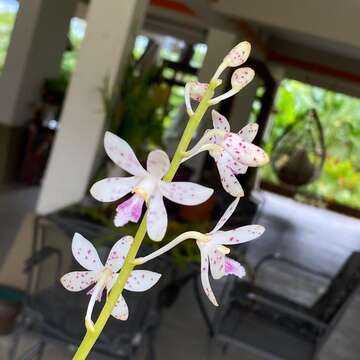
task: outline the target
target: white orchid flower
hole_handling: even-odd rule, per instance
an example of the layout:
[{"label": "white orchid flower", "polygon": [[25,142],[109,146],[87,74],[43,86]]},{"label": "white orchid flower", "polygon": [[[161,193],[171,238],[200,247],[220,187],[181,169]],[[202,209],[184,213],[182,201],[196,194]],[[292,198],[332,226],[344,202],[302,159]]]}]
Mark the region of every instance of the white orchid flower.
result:
[{"label": "white orchid flower", "polygon": [[107,178],[97,182],[91,187],[90,191],[93,197],[98,200],[104,202],[114,202],[130,192],[134,194],[131,198],[121,203],[117,208],[117,213],[114,220],[115,226],[122,226],[129,222],[138,222],[141,215],[144,201],[149,209],[146,217],[147,223],[147,231],[150,238],[155,241],[161,241],[165,234],[168,220],[166,211],[163,200],[163,196],[176,203],[186,205],[197,205],[207,200],[213,193],[212,189],[190,182],[166,182],[161,180],[168,170],[170,166],[170,162],[166,152],[159,150],[155,150],[149,153],[147,160],[147,171],[142,167],[128,143],[114,134],[107,132],[104,138],[104,144],[106,152],[115,164],[132,175],[131,177],[117,177]]},{"label": "white orchid flower", "polygon": [[[87,271],[76,271],[65,274],[61,279],[62,284],[68,291],[77,292],[86,289],[94,285],[87,294],[91,295],[86,314],[85,321],[87,329],[94,331],[94,325],[91,317],[96,300],[101,301],[103,293],[106,288],[107,295],[115,283],[118,276],[118,272],[122,267],[133,240],[132,236],[126,236],[117,241],[112,248],[108,256],[105,266],[102,263],[94,246],[86,239],[82,235],[75,233],[72,242],[72,252],[74,257],[80,265],[84,267]],[[124,287],[126,290],[138,292],[146,291],[156,284],[160,278],[161,274],[145,270],[133,270]],[[112,312],[112,316],[121,320],[127,320],[129,312],[128,307],[123,296],[120,296]]]},{"label": "white orchid flower", "polygon": [[212,109],[212,117],[214,129],[207,130],[204,135],[196,145],[189,151],[185,153],[185,157],[183,162],[203,151],[208,151],[215,161],[219,172],[224,189],[234,197],[241,197],[244,193],[240,184],[235,175],[246,173],[248,167],[256,167],[265,165],[269,160],[267,154],[259,147],[251,143],[256,136],[258,129],[258,124],[249,124],[242,128],[237,134],[231,132],[229,123],[225,117],[216,111]]},{"label": "white orchid flower", "polygon": [[262,235],[265,229],[262,225],[251,225],[239,227],[233,230],[225,231],[220,230],[232,214],[240,199],[236,198],[229,206],[212,231],[206,234],[198,233],[200,232],[190,231],[182,234],[163,247],[149,255],[135,260],[135,264],[142,264],[168,251],[183,241],[190,239],[195,239],[200,250],[201,258],[201,280],[203,288],[210,301],[216,306],[219,306],[211,287],[208,274],[210,269],[213,278],[218,279],[227,275],[234,275],[241,278],[245,275],[245,269],[240,263],[226,256],[231,250],[223,245],[236,245],[250,241]]}]

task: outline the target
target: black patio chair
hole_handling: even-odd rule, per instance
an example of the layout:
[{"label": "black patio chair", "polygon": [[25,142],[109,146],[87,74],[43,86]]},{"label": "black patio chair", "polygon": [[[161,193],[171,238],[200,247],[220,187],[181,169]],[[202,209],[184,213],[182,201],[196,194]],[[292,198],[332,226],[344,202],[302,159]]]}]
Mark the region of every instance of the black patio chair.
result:
[{"label": "black patio chair", "polygon": [[316,359],[321,348],[349,303],[360,282],[360,252],[353,252],[330,283],[325,292],[309,308],[256,285],[257,276],[262,266],[270,260],[280,262],[317,276],[322,276],[292,261],[281,258],[278,254],[265,257],[254,270],[254,281],[234,281],[231,285],[226,299],[222,299],[223,308],[217,312],[213,326],[215,339],[222,344],[224,352],[231,346],[237,346],[258,355],[263,359],[301,360]]},{"label": "black patio chair", "polygon": [[[80,233],[92,241],[106,238],[108,245],[111,238],[115,241],[121,237],[120,233],[81,219],[58,214],[45,217],[37,217],[36,222],[33,243],[32,255],[25,265],[25,270],[28,276],[27,290],[20,317],[13,336],[13,341],[9,354],[9,360],[25,360],[37,358],[41,360],[46,343],[53,342],[74,348],[78,346],[85,333],[84,317],[89,299],[84,293],[70,293],[61,286],[59,280],[62,275],[79,267],[69,254],[71,247],[70,241],[75,231]],[[145,344],[146,348],[147,359],[154,359],[154,339],[160,320],[160,311],[158,301],[161,285],[157,284],[153,289],[143,293],[136,293],[128,292],[124,295],[129,306],[129,320],[124,322],[111,318],[94,347],[94,354],[106,359],[132,359],[140,344]],[[25,333],[30,330],[38,336],[35,344],[19,355],[19,343]],[[160,273],[169,272],[171,265],[165,256],[159,260],[152,262],[146,268]],[[68,242],[64,244],[64,236],[53,234],[59,229],[65,234]],[[96,319],[102,304],[94,311],[93,318]],[[104,253],[110,250],[111,243]]]}]

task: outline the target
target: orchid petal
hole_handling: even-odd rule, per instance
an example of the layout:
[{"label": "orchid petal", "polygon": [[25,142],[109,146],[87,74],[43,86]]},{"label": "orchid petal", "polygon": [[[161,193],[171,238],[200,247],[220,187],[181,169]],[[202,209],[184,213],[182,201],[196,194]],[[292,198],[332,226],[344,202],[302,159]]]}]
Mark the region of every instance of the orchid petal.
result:
[{"label": "orchid petal", "polygon": [[247,172],[248,168],[249,167],[240,163],[241,162],[232,161],[231,165],[230,166],[233,171],[233,172],[235,175],[244,174]]},{"label": "orchid petal", "polygon": [[225,116],[221,115],[220,113],[215,110],[212,110],[211,114],[214,128],[217,129],[223,130],[227,132],[230,132],[230,126],[228,121]]},{"label": "orchid petal", "polygon": [[217,165],[223,187],[228,193],[235,197],[242,197],[244,194],[244,192],[241,185],[235,176],[231,168],[228,164],[228,161],[226,152],[222,152],[215,160]]},{"label": "orchid petal", "polygon": [[209,270],[209,262],[207,250],[205,246],[203,245],[198,244],[199,248],[200,248],[201,260],[201,280],[204,291],[207,296],[212,303],[216,306],[218,306],[218,304],[214,294],[211,287],[208,274]]},{"label": "orchid petal", "polygon": [[231,133],[223,142],[225,148],[235,160],[247,166],[255,167],[264,165],[268,163],[269,159],[266,153],[259,147],[248,142],[243,141],[241,137],[237,134]]},{"label": "orchid petal", "polygon": [[236,88],[238,92],[240,90],[250,83],[253,79],[255,75],[255,73],[253,69],[246,67],[245,67],[235,70],[231,78],[231,82],[232,88]]},{"label": "orchid petal", "polygon": [[167,198],[176,203],[186,205],[197,205],[209,199],[213,193],[213,189],[197,184],[190,182],[173,182],[169,183],[161,181],[160,184],[160,189],[163,195]]},{"label": "orchid petal", "polygon": [[106,152],[113,162],[121,168],[129,173],[133,175],[140,176],[145,176],[146,172],[139,162],[136,156],[131,148],[127,142],[114,134],[110,132],[106,132],[104,139],[104,145]]},{"label": "orchid petal", "polygon": [[211,249],[209,256],[211,274],[214,279],[219,279],[225,275],[225,255],[219,251],[215,247]]},{"label": "orchid petal", "polygon": [[238,277],[239,278],[243,278],[246,274],[245,268],[238,262],[234,260],[227,257],[226,256],[224,260],[225,271],[225,275],[234,275]]},{"label": "orchid petal", "polygon": [[227,151],[223,149],[221,152],[217,153],[214,157],[215,159],[219,157],[220,157],[223,162],[231,169],[234,174],[242,174],[246,172],[248,168],[248,166],[242,164],[237,160],[232,157]]},{"label": "orchid petal", "polygon": [[254,123],[249,123],[251,124],[248,124],[239,131],[238,134],[242,139],[243,140],[248,142],[252,142],[256,136],[256,135],[258,131],[258,124]]},{"label": "orchid petal", "polygon": [[238,196],[228,207],[222,216],[217,223],[214,228],[210,233],[211,234],[215,233],[216,232],[223,227],[223,226],[231,216],[236,208],[239,202],[240,198]]},{"label": "orchid petal", "polygon": [[244,226],[228,231],[219,231],[212,233],[212,240],[211,240],[213,244],[224,245],[234,245],[247,242],[259,237],[264,233],[265,229],[262,225],[248,225]]},{"label": "orchid petal", "polygon": [[111,271],[115,273],[119,271],[123,265],[123,264],[133,241],[133,237],[129,236],[124,236],[126,237],[123,237],[115,243],[111,250],[109,254],[106,262],[105,267],[110,269]]},{"label": "orchid petal", "polygon": [[170,166],[170,163],[168,155],[163,151],[161,150],[155,150],[151,152],[150,152],[147,159],[147,169],[150,174],[159,179],[161,179],[167,172]]},{"label": "orchid petal", "polygon": [[139,181],[139,177],[110,177],[112,178],[107,178],[99,181],[94,184],[93,185],[90,190],[91,195],[97,200],[103,202],[110,202],[115,201],[119,199],[130,192],[136,186]]},{"label": "orchid petal", "polygon": [[161,274],[154,272],[146,270],[133,270],[127,281],[125,285],[125,289],[129,291],[138,292],[142,292],[147,290],[154,286],[159,280],[161,276]]},{"label": "orchid petal", "polygon": [[157,190],[149,199],[148,207],[148,211],[146,216],[147,220],[147,231],[150,238],[155,241],[161,241],[166,233],[167,225],[168,221],[166,209],[164,203],[162,194]]},{"label": "orchid petal", "polygon": [[82,266],[86,269],[96,271],[101,270],[104,268],[101,262],[97,252],[94,246],[86,239],[79,233],[75,233],[72,242],[72,252],[74,257],[78,262]]},{"label": "orchid petal", "polygon": [[114,225],[118,227],[124,226],[126,224],[130,221],[135,223],[138,222],[141,216],[144,199],[140,196],[138,194],[134,194],[132,197],[118,205],[116,210],[116,214],[114,220]]},{"label": "orchid petal", "polygon": [[94,286],[94,287],[90,289],[87,293],[87,295],[88,295],[92,296],[96,290],[97,292],[97,293],[95,297],[96,297],[96,301],[101,302],[102,300],[104,288],[99,290],[96,289],[96,286]]},{"label": "orchid petal", "polygon": [[73,292],[77,292],[85,289],[94,284],[97,280],[99,273],[94,271],[76,271],[65,274],[60,280],[62,285],[68,290]]},{"label": "orchid petal", "polygon": [[250,54],[251,49],[251,45],[248,41],[245,41],[241,42],[232,49],[226,56],[223,61],[228,66],[232,67],[236,67],[242,65],[248,58]]},{"label": "orchid petal", "polygon": [[111,315],[117,319],[120,320],[124,321],[128,319],[129,312],[128,307],[122,295],[120,295],[112,312]]}]

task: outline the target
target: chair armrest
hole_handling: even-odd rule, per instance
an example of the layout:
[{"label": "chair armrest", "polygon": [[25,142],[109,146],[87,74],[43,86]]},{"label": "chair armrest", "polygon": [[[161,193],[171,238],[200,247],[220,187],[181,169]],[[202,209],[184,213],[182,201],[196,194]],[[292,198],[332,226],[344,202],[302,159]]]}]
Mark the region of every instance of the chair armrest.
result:
[{"label": "chair armrest", "polygon": [[328,274],[326,274],[313,269],[299,263],[295,261],[281,257],[281,253],[272,253],[274,254],[267,255],[262,258],[256,265],[254,268],[253,275],[254,282],[256,282],[257,276],[259,272],[263,265],[267,263],[269,261],[276,261],[280,263],[284,263],[289,266],[297,269],[309,274],[324,278],[324,279],[331,280],[332,278],[333,277]]},{"label": "chair armrest", "polygon": [[327,329],[327,324],[317,319],[311,315],[301,311],[302,310],[292,308],[288,305],[277,302],[271,299],[261,295],[253,293],[249,293],[248,296],[249,299],[258,303],[287,314],[300,320],[303,320],[312,324],[322,329]]},{"label": "chair armrest", "polygon": [[24,272],[29,272],[35,267],[43,262],[47,259],[52,256],[56,256],[58,260],[58,267],[57,272],[60,273],[60,268],[62,260],[62,255],[60,250],[52,247],[44,247],[39,250],[33,253],[25,262]]}]

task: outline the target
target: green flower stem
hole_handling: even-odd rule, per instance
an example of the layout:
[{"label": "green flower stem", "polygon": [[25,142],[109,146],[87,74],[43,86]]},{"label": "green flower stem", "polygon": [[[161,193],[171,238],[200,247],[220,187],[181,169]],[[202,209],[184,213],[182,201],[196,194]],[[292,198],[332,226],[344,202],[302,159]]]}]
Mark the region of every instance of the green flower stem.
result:
[{"label": "green flower stem", "polygon": [[[133,242],[117,280],[111,291],[103,308],[94,326],[94,331],[88,330],[76,353],[72,360],[81,360],[86,359],[97,339],[100,335],[106,324],[118,299],[121,295],[125,285],[131,273],[135,266],[134,260],[146,234],[146,213],[138,229]],[[215,89],[219,84],[219,80],[215,79],[210,82],[208,89],[193,115],[190,118],[178,146],[173,158],[168,172],[163,179],[166,181],[171,181],[178,169],[183,158],[183,154],[186,152],[192,138],[198,126],[209,106],[209,100],[213,97]]]}]

